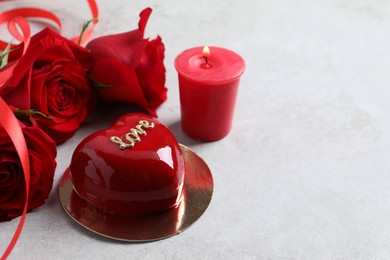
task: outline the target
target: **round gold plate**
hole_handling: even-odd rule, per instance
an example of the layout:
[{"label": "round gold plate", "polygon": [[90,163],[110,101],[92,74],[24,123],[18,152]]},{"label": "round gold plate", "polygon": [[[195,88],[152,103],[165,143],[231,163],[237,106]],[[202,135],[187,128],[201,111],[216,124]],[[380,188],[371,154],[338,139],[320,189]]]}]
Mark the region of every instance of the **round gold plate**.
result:
[{"label": "round gold plate", "polygon": [[105,213],[97,209],[92,205],[87,203],[77,195],[73,188],[70,176],[70,172],[69,167],[65,172],[60,180],[59,191],[60,202],[67,213],[78,223],[88,229],[100,235],[117,240],[133,242],[142,242],[158,240],[170,237],[179,233],[185,230],[201,217],[208,207],[212,198],[214,184],[211,172],[206,163],[196,153],[186,146],[182,145],[181,146],[185,160],[185,179],[182,200],[178,207],[159,213],[148,215],[133,217],[126,217]]}]

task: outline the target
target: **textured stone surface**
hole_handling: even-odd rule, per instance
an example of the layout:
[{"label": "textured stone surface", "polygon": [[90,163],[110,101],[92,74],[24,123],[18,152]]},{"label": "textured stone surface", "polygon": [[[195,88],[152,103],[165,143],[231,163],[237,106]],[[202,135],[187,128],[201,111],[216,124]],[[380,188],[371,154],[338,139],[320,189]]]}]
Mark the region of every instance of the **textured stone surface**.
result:
[{"label": "textured stone surface", "polygon": [[[95,235],[74,223],[63,211],[58,201],[57,182],[70,162],[70,156],[78,143],[92,131],[107,126],[125,111],[121,110],[111,114],[92,118],[77,133],[75,137],[59,147],[59,155],[54,188],[45,206],[28,215],[24,231],[10,259],[386,259],[390,257],[390,112],[389,108],[390,90],[390,2],[385,0],[307,0],[189,1],[135,1],[125,0],[106,1],[100,0],[101,18],[94,36],[122,32],[136,27],[139,12],[149,4],[154,10],[146,32],[151,38],[160,33],[166,45],[167,85],[169,89],[169,99],[158,111],[159,119],[170,127],[181,143],[188,145],[200,154],[208,163],[214,175],[215,185],[214,198],[208,211],[195,225],[180,235],[154,243],[132,244],[115,242]],[[247,67],[241,82],[233,130],[227,138],[213,143],[198,143],[186,137],[180,129],[180,110],[176,72],[173,66],[174,57],[184,49],[205,44],[225,47],[240,53],[246,61]],[[81,25],[90,16],[83,1],[51,1],[37,0],[33,3],[54,11],[64,20],[64,35],[69,36],[77,34]],[[5,247],[18,223],[18,219],[0,225],[0,252]],[[23,1],[0,3],[1,10],[30,3]]]}]

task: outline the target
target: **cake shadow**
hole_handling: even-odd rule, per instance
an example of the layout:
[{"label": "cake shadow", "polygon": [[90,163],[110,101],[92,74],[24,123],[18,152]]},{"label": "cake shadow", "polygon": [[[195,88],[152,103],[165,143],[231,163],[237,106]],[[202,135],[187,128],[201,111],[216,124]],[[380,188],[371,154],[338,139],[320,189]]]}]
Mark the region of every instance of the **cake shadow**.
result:
[{"label": "cake shadow", "polygon": [[100,123],[109,126],[116,120],[120,117],[127,114],[136,113],[142,113],[147,114],[149,113],[145,110],[139,107],[134,105],[124,104],[102,104],[97,107],[95,112],[89,117],[85,123],[85,124],[89,124],[96,125],[96,123]]}]

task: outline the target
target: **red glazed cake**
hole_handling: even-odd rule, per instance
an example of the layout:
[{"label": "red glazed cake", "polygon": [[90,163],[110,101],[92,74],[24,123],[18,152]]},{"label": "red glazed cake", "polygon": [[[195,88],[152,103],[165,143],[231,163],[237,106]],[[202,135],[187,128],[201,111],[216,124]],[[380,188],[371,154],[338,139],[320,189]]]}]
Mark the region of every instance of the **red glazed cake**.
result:
[{"label": "red glazed cake", "polygon": [[71,178],[75,192],[84,200],[105,212],[126,216],[148,214],[159,212],[178,206],[182,192],[184,177],[184,159],[179,144],[169,129],[153,117],[143,114],[130,114],[119,118],[110,128],[96,132],[84,139],[76,149],[73,155],[70,168],[71,172]]}]

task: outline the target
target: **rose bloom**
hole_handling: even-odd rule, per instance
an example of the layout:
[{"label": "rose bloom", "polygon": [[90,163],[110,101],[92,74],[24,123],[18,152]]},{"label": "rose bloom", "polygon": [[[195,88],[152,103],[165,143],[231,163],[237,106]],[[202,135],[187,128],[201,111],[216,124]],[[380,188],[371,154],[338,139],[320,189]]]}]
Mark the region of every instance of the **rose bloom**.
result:
[{"label": "rose bloom", "polygon": [[48,116],[50,118],[40,118],[31,121],[33,125],[38,127],[45,131],[56,143],[62,143],[71,137],[81,124],[93,110],[96,102],[93,90],[89,83],[86,72],[90,67],[92,63],[92,58],[89,52],[84,48],[64,38],[58,34],[47,28],[32,37],[31,42],[25,54],[22,57],[23,46],[19,45],[10,53],[9,63],[18,62],[11,78],[5,85],[0,88],[0,96],[10,105],[22,110],[27,110],[34,109]]},{"label": "rose bloom", "polygon": [[[44,204],[52,188],[54,174],[56,166],[56,144],[40,128],[22,126],[22,131],[26,141],[30,163],[30,187],[28,212]],[[21,215],[23,211],[26,198],[24,176],[22,167],[18,156],[14,146],[4,128],[0,126],[0,221],[6,221]]]},{"label": "rose bloom", "polygon": [[93,40],[85,47],[90,50],[95,61],[89,74],[96,87],[99,100],[104,103],[127,103],[137,105],[147,110],[154,115],[157,107],[163,103],[167,98],[167,90],[165,87],[165,68],[163,64],[165,48],[160,36],[153,40],[144,39],[144,31],[152,9],[147,8],[140,13],[139,28],[129,32],[101,37]]}]

